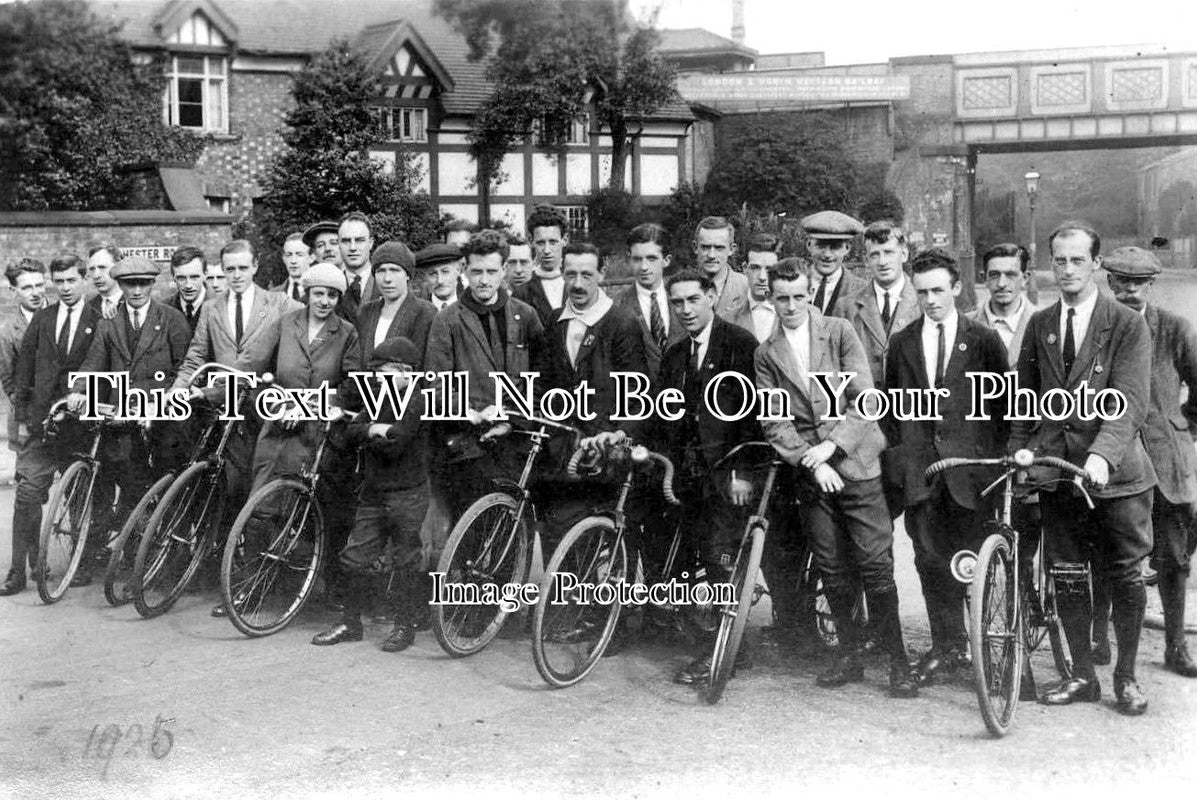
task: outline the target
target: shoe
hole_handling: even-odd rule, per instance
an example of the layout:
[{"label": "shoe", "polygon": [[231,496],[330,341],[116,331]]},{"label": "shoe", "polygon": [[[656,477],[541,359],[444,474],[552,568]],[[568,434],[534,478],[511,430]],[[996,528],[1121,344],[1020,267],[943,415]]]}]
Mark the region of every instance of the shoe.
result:
[{"label": "shoe", "polygon": [[1190,656],[1185,643],[1166,648],[1164,659],[1165,668],[1181,676],[1192,678],[1197,677],[1197,665]]},{"label": "shoe", "polygon": [[709,680],[711,667],[709,654],[695,659],[673,675],[673,682],[682,685],[692,685]]},{"label": "shoe", "polygon": [[914,675],[918,685],[930,685],[939,677],[954,673],[968,661],[962,652],[954,648],[950,648],[942,650],[932,647],[914,666]]},{"label": "shoe", "polygon": [[864,669],[856,652],[846,655],[840,655],[836,657],[834,663],[826,670],[816,677],[816,685],[825,688],[837,688],[850,683],[859,682],[864,679]]},{"label": "shoe", "polygon": [[1101,697],[1101,688],[1097,678],[1087,679],[1074,677],[1063,681],[1047,691],[1040,698],[1040,702],[1045,705],[1066,705],[1076,702],[1098,702]]},{"label": "shoe", "polygon": [[913,673],[905,662],[893,662],[890,669],[888,694],[892,697],[905,699],[919,697],[918,685]]},{"label": "shoe", "polygon": [[216,618],[227,618],[227,612],[222,601],[222,603],[215,604],[210,612],[210,616]]},{"label": "shoe", "polygon": [[10,572],[0,589],[0,596],[9,596],[17,594],[24,590],[27,585],[26,578],[24,573]]},{"label": "shoe", "polygon": [[[391,632],[382,644],[380,649],[385,652],[400,652],[405,650],[413,644],[415,639],[415,627],[409,623],[396,622]],[[357,639],[361,639],[360,630]]]},{"label": "shoe", "polygon": [[1103,642],[1096,642],[1091,645],[1091,656],[1093,664],[1103,666],[1111,664],[1112,656],[1110,644],[1107,640]]},{"label": "shoe", "polygon": [[1144,714],[1147,709],[1148,702],[1134,678],[1117,678],[1114,685],[1115,695],[1117,700],[1116,707],[1119,712],[1128,716],[1136,716]]},{"label": "shoe", "polygon": [[90,568],[85,568],[81,566],[76,573],[68,585],[72,588],[84,587],[90,585],[92,581],[92,577]]},{"label": "shoe", "polygon": [[311,641],[312,645],[322,646],[335,645],[343,642],[362,641],[363,637],[363,629],[360,623],[355,626],[340,622],[327,631],[316,634]]}]

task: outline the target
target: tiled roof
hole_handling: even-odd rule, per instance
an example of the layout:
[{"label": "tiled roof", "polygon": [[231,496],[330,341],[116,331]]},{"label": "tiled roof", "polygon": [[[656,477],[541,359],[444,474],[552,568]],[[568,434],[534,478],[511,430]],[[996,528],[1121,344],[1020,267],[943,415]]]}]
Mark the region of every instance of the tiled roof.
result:
[{"label": "tiled roof", "polygon": [[730,39],[701,28],[690,28],[686,29],[664,29],[660,31],[661,41],[658,49],[664,54],[681,53],[693,53],[699,51],[710,51],[714,53],[726,51],[734,51],[745,55],[756,56],[756,51]]},{"label": "tiled roof", "polygon": [[[446,21],[433,13],[431,0],[229,0],[210,0],[238,26],[237,51],[246,55],[306,56],[323,50],[333,38],[358,39],[367,26],[400,19],[410,23],[451,76],[455,84],[454,90],[441,96],[447,114],[472,114],[491,89],[485,75],[485,64],[468,60],[468,44]],[[135,47],[161,47],[164,38],[153,27],[153,22],[171,4],[188,4],[188,0],[91,0],[90,5],[101,16],[124,22],[123,38]],[[691,119],[688,106],[679,102],[663,109],[653,116],[670,119]]]}]

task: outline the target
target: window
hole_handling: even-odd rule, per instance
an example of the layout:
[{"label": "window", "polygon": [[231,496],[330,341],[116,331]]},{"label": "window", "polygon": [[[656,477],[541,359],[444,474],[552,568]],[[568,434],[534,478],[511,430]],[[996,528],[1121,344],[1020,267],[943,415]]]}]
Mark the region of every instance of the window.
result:
[{"label": "window", "polygon": [[587,207],[583,205],[572,205],[570,206],[557,206],[558,210],[564,213],[566,216],[568,228],[568,232],[571,237],[580,236],[585,236],[588,229]]},{"label": "window", "polygon": [[378,116],[380,126],[386,139],[393,141],[418,142],[427,142],[427,109],[421,108],[392,108],[376,107],[375,111]]},{"label": "window", "polygon": [[228,132],[227,101],[228,93],[226,59],[222,57],[179,55],[171,58],[166,91],[166,102],[165,115],[167,124],[195,130],[224,133]]},{"label": "window", "polygon": [[222,213],[226,214],[230,213],[230,197],[206,196],[205,199],[210,210],[218,213]]},{"label": "window", "polygon": [[553,122],[549,118],[544,116],[534,119],[532,125],[532,131],[534,140],[538,146],[545,147],[554,146],[558,144],[589,144],[590,115],[586,113],[574,119],[566,126],[561,126],[561,130],[555,130]]}]

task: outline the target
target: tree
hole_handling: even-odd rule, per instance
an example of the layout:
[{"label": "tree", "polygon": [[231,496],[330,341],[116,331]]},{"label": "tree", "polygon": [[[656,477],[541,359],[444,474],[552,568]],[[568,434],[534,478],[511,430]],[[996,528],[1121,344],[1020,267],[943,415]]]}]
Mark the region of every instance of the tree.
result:
[{"label": "tree", "polygon": [[158,61],[134,66],[129,48],[119,38],[120,27],[96,18],[83,0],[34,0],[0,5],[0,210],[90,210],[124,206],[126,186],[116,170],[123,165],[152,161],[194,162],[203,148],[203,140],[191,133],[162,124],[163,65]]},{"label": "tree", "polygon": [[377,76],[370,70],[367,57],[344,40],[336,40],[297,74],[291,91],[296,105],[285,115],[282,136],[285,147],[271,163],[261,181],[265,193],[255,207],[255,220],[265,250],[276,252],[289,232],[301,230],[319,219],[335,219],[354,209],[370,216],[375,240],[399,239],[417,249],[436,239],[439,216],[437,206],[426,194],[414,191],[419,175],[410,158],[399,152],[392,172],[369,156],[369,146],[381,137],[380,125],[368,104],[383,93]]},{"label": "tree", "polygon": [[863,223],[867,225],[880,220],[888,220],[902,226],[904,215],[904,207],[901,201],[894,192],[888,189],[881,189],[869,194],[859,206],[858,212]]},{"label": "tree", "polygon": [[502,158],[535,127],[540,125],[540,137],[545,146],[561,148],[572,123],[592,106],[600,128],[611,137],[612,168],[608,188],[622,191],[625,180],[625,161],[633,124],[678,98],[675,69],[655,51],[660,38],[651,24],[639,24],[628,14],[628,0],[435,0],[435,10],[467,38],[471,60],[489,59],[487,74],[494,87],[476,115],[470,141],[486,206],[491,185],[499,178]]}]

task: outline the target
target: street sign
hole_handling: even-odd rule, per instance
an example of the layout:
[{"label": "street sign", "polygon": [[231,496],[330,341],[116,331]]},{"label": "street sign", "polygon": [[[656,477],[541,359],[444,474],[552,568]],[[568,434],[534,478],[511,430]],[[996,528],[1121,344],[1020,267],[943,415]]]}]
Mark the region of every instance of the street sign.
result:
[{"label": "street sign", "polygon": [[147,258],[152,261],[159,262],[169,262],[174,253],[178,248],[175,246],[152,246],[128,247],[119,247],[122,257],[138,256]]},{"label": "street sign", "polygon": [[911,93],[910,78],[906,75],[878,76],[855,75],[823,75],[815,76],[788,74],[743,72],[730,74],[684,74],[678,76],[678,90],[686,100],[713,104],[717,107],[726,104],[732,105],[886,101],[910,99]]}]

